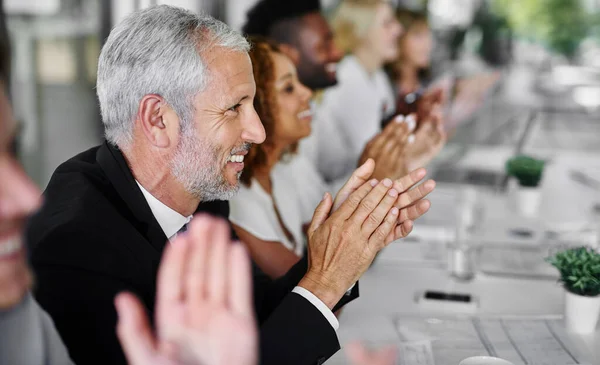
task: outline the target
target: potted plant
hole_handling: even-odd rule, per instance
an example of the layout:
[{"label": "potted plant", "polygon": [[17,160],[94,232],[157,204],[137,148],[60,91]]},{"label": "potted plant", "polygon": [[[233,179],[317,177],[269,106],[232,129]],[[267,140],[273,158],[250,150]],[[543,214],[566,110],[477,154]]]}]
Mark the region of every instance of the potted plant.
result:
[{"label": "potted plant", "polygon": [[583,333],[589,333],[594,332],[600,313],[600,253],[589,247],[577,247],[561,251],[546,260],[560,271],[560,281],[565,289],[565,323],[567,328],[570,332]]},{"label": "potted plant", "polygon": [[525,216],[535,216],[539,208],[541,197],[541,190],[539,186],[543,175],[544,166],[545,162],[529,156],[521,155],[514,157],[507,161],[506,166],[507,174],[513,177],[518,181],[519,185],[515,195],[515,204],[519,212]]}]

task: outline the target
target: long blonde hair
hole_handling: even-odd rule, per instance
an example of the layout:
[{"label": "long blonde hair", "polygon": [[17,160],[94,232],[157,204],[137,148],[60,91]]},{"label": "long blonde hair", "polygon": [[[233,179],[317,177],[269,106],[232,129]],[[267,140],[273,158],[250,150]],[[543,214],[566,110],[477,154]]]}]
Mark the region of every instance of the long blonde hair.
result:
[{"label": "long blonde hair", "polygon": [[385,0],[343,0],[335,12],[332,18],[331,23],[335,36],[336,46],[346,54],[352,53],[355,49],[366,36],[375,19],[377,7],[381,4],[389,3]]}]

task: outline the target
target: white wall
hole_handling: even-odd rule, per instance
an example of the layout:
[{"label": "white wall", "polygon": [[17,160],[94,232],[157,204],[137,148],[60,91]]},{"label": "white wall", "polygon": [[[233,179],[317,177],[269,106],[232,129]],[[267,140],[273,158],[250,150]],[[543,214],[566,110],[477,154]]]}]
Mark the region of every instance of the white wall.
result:
[{"label": "white wall", "polygon": [[42,0],[44,1],[36,0],[4,0],[4,9],[7,14],[12,14],[16,13],[23,14],[44,15],[48,15],[55,14],[59,11],[60,7],[60,0]]},{"label": "white wall", "polygon": [[165,4],[177,6],[185,8],[195,12],[199,12],[204,9],[211,9],[210,5],[214,2],[211,0],[139,0],[139,9],[135,9],[136,0],[112,0],[112,25],[116,24],[133,11],[145,8],[154,4]]},{"label": "white wall", "polygon": [[[237,30],[241,30],[241,28],[244,24],[246,20],[246,14],[249,9],[258,1],[256,0],[227,0],[225,9],[226,17],[225,22],[232,27]],[[286,0],[279,0],[282,1],[288,1]]]}]

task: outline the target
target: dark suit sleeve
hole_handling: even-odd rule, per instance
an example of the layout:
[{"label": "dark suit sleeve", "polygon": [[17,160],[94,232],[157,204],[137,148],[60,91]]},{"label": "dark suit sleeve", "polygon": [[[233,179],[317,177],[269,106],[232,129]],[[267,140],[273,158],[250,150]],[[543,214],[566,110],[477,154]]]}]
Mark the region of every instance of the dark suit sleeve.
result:
[{"label": "dark suit sleeve", "polygon": [[340,346],[334,329],[320,311],[311,303],[303,297],[295,293],[290,293],[279,305],[267,320],[261,324],[260,333],[260,354],[261,358],[260,365],[274,365],[278,364],[297,365],[321,364],[339,350]]},{"label": "dark suit sleeve", "polygon": [[131,292],[139,297],[151,313],[154,293],[148,289],[154,286],[155,279],[150,268],[145,266],[136,260],[136,254],[140,251],[131,251],[134,240],[118,240],[119,234],[110,229],[96,230],[94,234],[85,234],[87,226],[75,224],[52,232],[33,246],[32,262],[37,281],[34,291],[35,298],[51,317],[69,352],[71,358],[76,365],[86,365],[127,364],[116,334],[117,317],[114,302],[115,295],[123,291]]},{"label": "dark suit sleeve", "polygon": [[[335,331],[327,319],[315,306],[302,296],[291,292],[306,273],[308,265],[307,257],[301,260],[284,276],[276,280],[272,281],[254,265],[255,301],[260,327],[260,342],[261,364],[265,365],[288,364],[295,365],[322,363],[340,349],[340,345]],[[345,295],[336,306],[334,310],[338,309],[349,302],[358,297],[358,282],[349,295]]]},{"label": "dark suit sleeve", "polygon": [[40,304],[51,316],[69,351],[70,356],[74,363],[79,365],[96,364],[100,365],[113,364],[127,364],[120,345],[116,336],[116,324],[117,320],[116,311],[113,304],[113,298],[121,291],[128,289],[128,286],[116,280],[78,270],[38,266],[36,270],[38,285],[34,293],[36,298]]}]

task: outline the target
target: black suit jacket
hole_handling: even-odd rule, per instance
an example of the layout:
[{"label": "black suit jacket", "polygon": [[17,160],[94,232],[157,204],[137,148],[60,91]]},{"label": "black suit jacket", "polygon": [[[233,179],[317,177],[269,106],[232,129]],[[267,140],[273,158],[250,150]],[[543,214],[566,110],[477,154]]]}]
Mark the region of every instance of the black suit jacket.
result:
[{"label": "black suit jacket", "polygon": [[[45,206],[28,223],[27,240],[32,252],[32,263],[37,276],[37,283],[34,293],[41,306],[51,315],[75,363],[79,365],[92,364],[125,364],[125,358],[116,336],[116,312],[112,303],[116,294],[125,290],[138,294],[153,317],[157,270],[167,238],[153,215],[122,154],[117,148],[106,143],[81,154],[64,163],[55,171],[45,192]],[[321,312],[303,297],[291,292],[307,270],[307,262],[304,258],[282,278],[273,281],[253,266],[255,306],[260,326],[260,355],[262,364],[310,364],[323,362],[340,348],[335,332]],[[229,211],[228,202],[217,201],[199,204],[198,210],[227,218]],[[339,302],[338,307],[356,298],[359,294],[357,290]]]}]

